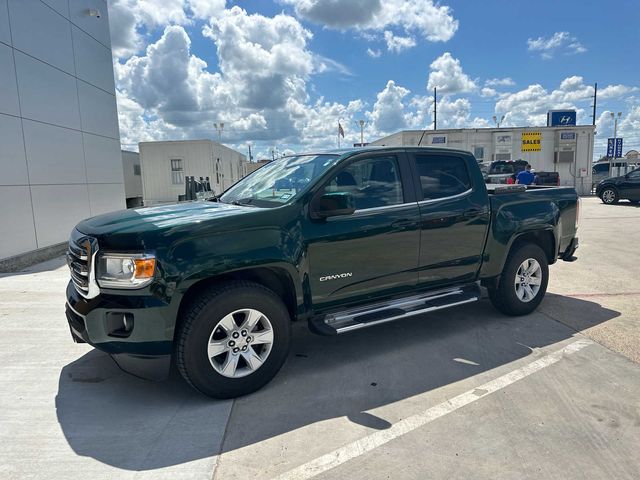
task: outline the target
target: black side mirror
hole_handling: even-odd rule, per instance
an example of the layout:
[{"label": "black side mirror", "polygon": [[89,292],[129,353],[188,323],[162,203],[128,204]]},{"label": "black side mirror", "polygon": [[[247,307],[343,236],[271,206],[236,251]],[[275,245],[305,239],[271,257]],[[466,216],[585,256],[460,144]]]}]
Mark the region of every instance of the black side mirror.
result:
[{"label": "black side mirror", "polygon": [[352,194],[345,192],[332,192],[330,193],[326,193],[320,196],[315,203],[315,207],[312,210],[312,217],[318,219],[336,216],[351,215],[356,211]]}]

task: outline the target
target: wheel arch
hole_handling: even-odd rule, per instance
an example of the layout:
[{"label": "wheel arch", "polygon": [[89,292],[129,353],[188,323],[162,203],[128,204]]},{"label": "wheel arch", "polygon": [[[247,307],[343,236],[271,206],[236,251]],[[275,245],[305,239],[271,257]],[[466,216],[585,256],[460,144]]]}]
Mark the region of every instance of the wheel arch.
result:
[{"label": "wheel arch", "polygon": [[269,266],[267,267],[251,267],[205,278],[198,281],[189,287],[184,293],[180,301],[174,334],[179,330],[179,326],[184,315],[184,310],[189,306],[193,299],[210,289],[223,284],[236,281],[247,281],[255,283],[265,287],[274,292],[278,297],[282,299],[289,313],[291,319],[294,321],[298,318],[298,301],[296,297],[296,289],[293,279],[287,270],[279,267]]},{"label": "wheel arch", "polygon": [[495,275],[481,278],[482,285],[486,287],[492,287],[496,286],[500,276],[505,267],[506,262],[513,251],[523,245],[530,244],[534,244],[540,247],[545,254],[548,264],[551,265],[557,261],[557,252],[559,247],[555,232],[550,228],[523,232],[512,238],[510,243],[505,249],[505,254],[500,267],[499,272]]},{"label": "wheel arch", "polygon": [[511,245],[507,256],[511,254],[512,251],[524,244],[534,244],[539,246],[545,253],[549,266],[557,261],[557,240],[553,230],[549,229],[539,230],[523,233],[515,237]]}]

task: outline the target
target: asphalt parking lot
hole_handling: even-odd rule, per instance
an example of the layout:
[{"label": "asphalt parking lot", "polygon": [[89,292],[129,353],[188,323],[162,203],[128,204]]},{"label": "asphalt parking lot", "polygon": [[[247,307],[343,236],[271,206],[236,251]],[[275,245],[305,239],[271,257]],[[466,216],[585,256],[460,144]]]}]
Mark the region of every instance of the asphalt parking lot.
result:
[{"label": "asphalt parking lot", "polygon": [[0,275],[0,442],[0,478],[143,478],[286,479],[563,478],[640,479],[640,292],[639,279],[640,209],[624,202],[612,207],[588,197],[584,201],[577,262],[553,265],[548,295],[536,313],[513,319],[495,312],[487,301],[331,338],[312,336],[303,325],[296,326],[292,353],[278,377],[261,391],[234,401],[212,401],[191,390],[176,374],[162,384],[139,380],[121,372],[106,355],[71,341],[64,314],[64,292],[68,271],[60,258],[17,273]]}]

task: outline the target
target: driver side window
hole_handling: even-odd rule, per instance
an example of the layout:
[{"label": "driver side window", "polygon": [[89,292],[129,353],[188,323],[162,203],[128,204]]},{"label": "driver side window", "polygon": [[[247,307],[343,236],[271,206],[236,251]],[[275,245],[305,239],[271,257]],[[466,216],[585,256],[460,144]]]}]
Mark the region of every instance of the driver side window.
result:
[{"label": "driver side window", "polygon": [[357,210],[393,205],[403,203],[403,194],[397,161],[394,156],[385,156],[359,160],[349,165],[339,172],[325,187],[325,193],[336,192],[346,192],[352,195]]}]

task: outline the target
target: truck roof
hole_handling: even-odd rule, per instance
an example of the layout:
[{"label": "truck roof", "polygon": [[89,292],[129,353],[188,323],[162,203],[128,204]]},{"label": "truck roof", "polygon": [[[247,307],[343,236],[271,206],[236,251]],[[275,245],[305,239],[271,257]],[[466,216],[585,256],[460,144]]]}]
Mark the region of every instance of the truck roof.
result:
[{"label": "truck roof", "polygon": [[464,150],[439,147],[425,146],[372,146],[343,148],[337,149],[317,150],[298,153],[294,155],[312,155],[325,154],[342,155],[369,152],[394,151],[400,150],[413,151],[424,151],[444,153],[456,153],[460,154],[471,155],[469,151]]}]

